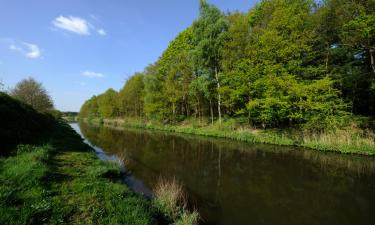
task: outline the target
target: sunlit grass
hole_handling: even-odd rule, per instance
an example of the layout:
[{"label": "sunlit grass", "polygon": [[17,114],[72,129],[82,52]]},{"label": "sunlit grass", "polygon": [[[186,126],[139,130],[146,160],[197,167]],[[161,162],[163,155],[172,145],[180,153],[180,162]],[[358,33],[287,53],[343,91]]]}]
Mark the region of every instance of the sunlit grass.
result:
[{"label": "sunlit grass", "polygon": [[17,155],[7,158],[0,158],[0,224],[40,224],[44,223],[59,224],[139,224],[143,225],[156,223],[158,211],[143,196],[136,194],[120,181],[122,177],[119,165],[113,163],[100,161],[93,152],[58,152],[50,146],[35,147],[28,145],[19,147]]},{"label": "sunlit grass", "polygon": [[[351,154],[356,154],[375,155],[375,134],[369,130],[363,130],[351,127],[323,132],[305,131],[301,129],[256,129],[249,126],[244,126],[236,124],[230,120],[220,124],[216,121],[213,125],[207,120],[198,121],[200,120],[189,119],[173,125],[165,124],[155,121],[147,121],[136,118],[127,118],[121,120],[124,122],[116,122],[122,126],[136,128],[152,129],[173,132],[191,134],[213,137],[226,138],[253,143],[259,143],[292,146],[298,146],[323,151],[332,151]],[[116,125],[107,120],[107,125]]]}]

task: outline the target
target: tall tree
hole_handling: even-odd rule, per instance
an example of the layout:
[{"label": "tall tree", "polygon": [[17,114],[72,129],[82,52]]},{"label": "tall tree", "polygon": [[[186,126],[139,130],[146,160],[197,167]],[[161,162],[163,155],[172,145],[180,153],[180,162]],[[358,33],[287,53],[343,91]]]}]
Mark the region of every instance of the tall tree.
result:
[{"label": "tall tree", "polygon": [[40,112],[46,112],[54,108],[53,103],[53,102],[51,98],[48,94],[47,90],[43,87],[41,83],[30,77],[30,78],[25,79],[16,84],[16,85],[10,92],[12,96],[25,103],[30,105],[36,110]]},{"label": "tall tree", "polygon": [[200,74],[208,72],[211,77],[216,81],[217,105],[218,114],[220,124],[222,119],[221,105],[220,82],[221,82],[220,78],[221,70],[220,61],[222,58],[222,50],[227,37],[228,23],[227,17],[215,6],[208,4],[206,0],[200,0],[200,14],[198,20],[193,23],[193,42],[195,46],[194,52],[195,66],[199,76]]},{"label": "tall tree", "polygon": [[103,118],[110,118],[117,117],[119,116],[118,101],[118,93],[114,90],[111,88],[101,95],[98,96],[98,110],[100,114]]},{"label": "tall tree", "polygon": [[143,80],[144,76],[142,73],[136,73],[136,74],[129,78],[129,80],[125,83],[124,87],[120,90],[119,95],[120,104],[119,105],[119,109],[122,115],[124,116],[137,117],[141,117],[143,114],[144,88],[144,84]]}]

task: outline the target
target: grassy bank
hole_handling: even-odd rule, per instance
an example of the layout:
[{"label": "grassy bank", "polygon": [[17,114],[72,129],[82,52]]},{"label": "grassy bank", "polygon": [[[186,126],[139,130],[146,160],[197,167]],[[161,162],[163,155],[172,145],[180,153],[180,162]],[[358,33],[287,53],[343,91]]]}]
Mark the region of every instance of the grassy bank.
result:
[{"label": "grassy bank", "polygon": [[1,160],[1,172],[0,199],[1,203],[0,208],[1,213],[0,224],[40,224],[44,223],[59,224],[155,224],[155,213],[143,197],[135,194],[123,185],[120,181],[118,166],[100,161],[90,152],[57,152],[52,146],[43,146],[37,147],[28,145],[18,147],[18,153],[14,156]]},{"label": "grassy bank", "polygon": [[0,159],[0,216],[0,224],[113,224],[172,224],[197,224],[197,213],[191,214],[185,209],[181,207],[176,203],[172,209],[176,209],[175,214],[172,215],[168,204],[159,204],[170,200],[161,197],[172,193],[170,187],[163,190],[164,194],[150,201],[132,191],[122,183],[122,176],[119,165],[113,163],[100,161],[93,152],[71,151],[59,151],[50,145],[42,146],[20,145],[17,149],[17,153],[10,157]]},{"label": "grassy bank", "polygon": [[166,210],[156,203],[161,199],[147,200],[141,195],[133,192],[124,184],[120,166],[114,163],[99,161],[95,153],[69,125],[46,114],[40,114],[28,106],[13,99],[5,94],[0,94],[0,112],[2,125],[0,129],[0,139],[4,141],[0,154],[0,224],[130,224],[170,224],[174,223],[185,224],[192,224],[185,215],[188,211],[182,208],[181,212],[174,217],[170,217]]},{"label": "grassy bank", "polygon": [[221,124],[215,123],[213,125],[208,122],[204,123],[195,120],[185,121],[173,125],[167,124],[163,124],[159,122],[130,118],[124,119],[97,119],[84,120],[96,124],[107,124],[107,125],[159,130],[163,131],[183,133],[214,137],[226,138],[253,143],[259,143],[303,147],[323,151],[331,151],[349,154],[370,155],[375,155],[375,135],[372,131],[351,127],[343,130],[339,130],[322,132],[310,132],[294,129],[256,129],[244,126],[240,126],[229,120]]}]

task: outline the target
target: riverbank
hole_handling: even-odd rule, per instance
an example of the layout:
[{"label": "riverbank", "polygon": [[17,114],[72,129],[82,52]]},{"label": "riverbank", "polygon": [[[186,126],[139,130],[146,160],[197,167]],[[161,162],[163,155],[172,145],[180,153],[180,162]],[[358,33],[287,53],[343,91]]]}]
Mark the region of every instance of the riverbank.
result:
[{"label": "riverbank", "polygon": [[23,145],[18,147],[16,155],[5,159],[1,159],[1,183],[0,187],[1,193],[1,224],[32,224],[51,223],[74,224],[155,224],[155,213],[143,197],[132,192],[121,183],[120,171],[117,165],[99,161],[92,152],[70,151],[58,151],[50,145],[40,146]]},{"label": "riverbank", "polygon": [[47,114],[38,113],[29,106],[15,100],[5,94],[0,93],[0,112],[1,118],[0,137],[2,144],[0,155],[0,224],[98,224],[181,224],[197,224],[198,215],[180,207],[179,212],[172,217],[166,213],[169,209],[157,203],[162,199],[148,200],[143,196],[132,191],[123,183],[124,175],[121,171],[120,165],[114,163],[101,161],[96,155],[93,149],[83,142],[82,138],[64,121]]},{"label": "riverbank", "polygon": [[369,130],[363,130],[356,128],[317,133],[293,129],[254,129],[250,127],[239,126],[230,122],[223,122],[221,125],[217,123],[212,124],[208,123],[199,124],[197,121],[184,121],[175,125],[165,124],[158,122],[132,118],[120,119],[103,119],[96,118],[92,119],[84,119],[84,121],[95,124],[102,124],[120,127],[125,127],[147,129],[198,135],[211,137],[226,138],[253,143],[260,143],[278,145],[303,147],[315,150],[337,152],[345,154],[349,154],[366,155],[371,156],[375,155],[375,134]]}]

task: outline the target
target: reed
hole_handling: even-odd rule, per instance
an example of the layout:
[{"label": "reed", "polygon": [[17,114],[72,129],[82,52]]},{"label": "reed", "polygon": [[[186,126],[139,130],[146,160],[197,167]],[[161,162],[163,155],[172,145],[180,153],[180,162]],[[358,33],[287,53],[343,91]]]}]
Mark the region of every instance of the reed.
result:
[{"label": "reed", "polygon": [[183,225],[194,225],[198,224],[199,215],[196,211],[190,212],[188,209],[188,204],[186,194],[181,183],[175,178],[171,179],[159,178],[158,182],[154,189],[155,197],[153,201],[155,206],[164,213],[164,215],[176,224]]}]

